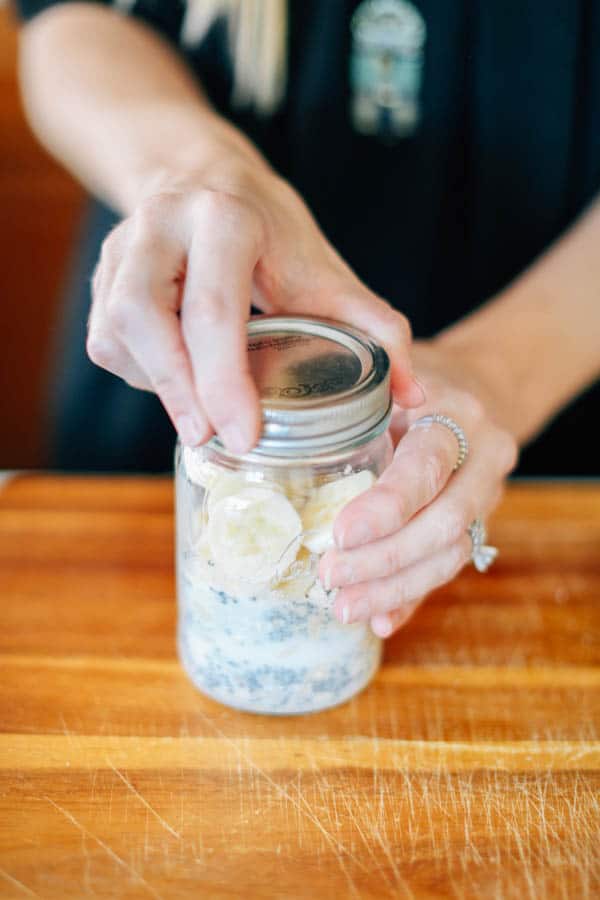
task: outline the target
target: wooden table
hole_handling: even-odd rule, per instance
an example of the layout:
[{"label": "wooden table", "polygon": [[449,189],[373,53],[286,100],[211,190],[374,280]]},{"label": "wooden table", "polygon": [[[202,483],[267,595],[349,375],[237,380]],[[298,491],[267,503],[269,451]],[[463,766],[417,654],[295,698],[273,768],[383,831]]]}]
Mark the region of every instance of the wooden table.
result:
[{"label": "wooden table", "polygon": [[165,479],[91,479],[30,476],[14,478],[0,492],[0,654],[0,897],[79,898],[507,898],[598,898],[600,887],[600,485],[528,484],[513,486],[492,525],[492,538],[501,548],[500,560],[485,578],[470,569],[430,599],[410,625],[388,643],[385,664],[375,683],[354,701],[330,712],[305,717],[267,718],[234,712],[202,697],[185,678],[175,658],[171,486]]}]

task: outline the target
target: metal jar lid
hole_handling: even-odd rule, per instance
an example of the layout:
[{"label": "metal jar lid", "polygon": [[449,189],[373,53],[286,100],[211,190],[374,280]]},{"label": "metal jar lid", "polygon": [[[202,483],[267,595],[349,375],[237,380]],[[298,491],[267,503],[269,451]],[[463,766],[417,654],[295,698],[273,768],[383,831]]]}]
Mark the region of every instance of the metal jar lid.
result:
[{"label": "metal jar lid", "polygon": [[369,336],[347,325],[323,319],[285,316],[263,316],[248,322],[248,344],[250,368],[260,394],[263,410],[263,427],[261,437],[252,454],[301,458],[307,456],[324,454],[360,444],[370,439],[387,427],[391,410],[390,369],[388,354]]}]

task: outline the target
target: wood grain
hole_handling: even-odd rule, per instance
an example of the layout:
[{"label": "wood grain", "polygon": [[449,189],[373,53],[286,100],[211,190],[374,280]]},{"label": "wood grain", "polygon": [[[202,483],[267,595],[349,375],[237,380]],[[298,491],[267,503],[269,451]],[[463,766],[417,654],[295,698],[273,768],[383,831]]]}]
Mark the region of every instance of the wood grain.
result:
[{"label": "wood grain", "polygon": [[469,570],[427,602],[412,622],[387,644],[384,668],[372,686],[351,702],[329,712],[305,717],[270,718],[237,713],[202,697],[185,678],[175,658],[171,486],[167,480],[27,477],[12,479],[0,493],[0,897],[81,898],[494,898],[596,898],[600,887],[600,484],[514,484],[492,525],[492,538],[501,548],[500,560],[485,578]]}]

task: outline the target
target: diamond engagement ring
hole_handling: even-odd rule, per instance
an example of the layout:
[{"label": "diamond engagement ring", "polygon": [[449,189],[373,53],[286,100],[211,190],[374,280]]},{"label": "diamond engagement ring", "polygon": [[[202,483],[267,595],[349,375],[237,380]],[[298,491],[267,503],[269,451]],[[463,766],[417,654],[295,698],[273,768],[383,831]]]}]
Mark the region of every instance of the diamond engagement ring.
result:
[{"label": "diamond engagement ring", "polygon": [[458,445],[458,456],[452,472],[455,472],[460,468],[467,458],[469,450],[469,446],[467,438],[463,429],[452,419],[444,414],[434,413],[422,417],[417,420],[410,426],[409,431],[416,427],[427,426],[434,424],[438,424],[442,425],[450,430],[456,438]]},{"label": "diamond engagement ring", "polygon": [[487,538],[487,534],[485,526],[481,518],[476,518],[469,526],[467,531],[471,539],[472,544],[471,561],[478,572],[485,573],[497,557],[499,552],[497,548],[484,544]]}]

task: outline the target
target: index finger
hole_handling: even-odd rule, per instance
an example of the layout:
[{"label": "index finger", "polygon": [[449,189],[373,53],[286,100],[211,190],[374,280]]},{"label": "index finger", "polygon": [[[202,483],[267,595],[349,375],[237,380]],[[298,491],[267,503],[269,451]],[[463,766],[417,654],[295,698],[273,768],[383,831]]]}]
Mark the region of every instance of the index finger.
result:
[{"label": "index finger", "polygon": [[[181,334],[176,310],[178,289],[173,276],[179,266],[176,247],[137,236],[130,244],[127,252],[112,282],[101,322],[106,321],[119,342],[127,350],[126,363],[130,357],[139,376],[146,380],[159,397],[184,443],[192,445],[200,443],[210,435],[204,412],[195,394],[191,366]],[[121,365],[117,373],[123,376],[129,374]]]},{"label": "index finger", "polygon": [[260,433],[261,411],[258,393],[249,369],[246,325],[250,310],[253,273],[259,256],[259,246],[253,222],[243,212],[225,202],[224,208],[217,209],[218,215],[200,215],[189,251],[181,315],[183,333],[192,365],[196,388],[211,424],[229,450],[239,454],[247,452],[257,441]]}]

